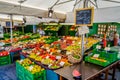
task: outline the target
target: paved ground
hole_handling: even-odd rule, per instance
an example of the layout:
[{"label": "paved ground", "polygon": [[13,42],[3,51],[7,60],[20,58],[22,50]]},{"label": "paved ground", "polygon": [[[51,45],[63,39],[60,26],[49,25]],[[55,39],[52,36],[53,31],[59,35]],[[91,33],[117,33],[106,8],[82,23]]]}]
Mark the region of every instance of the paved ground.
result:
[{"label": "paved ground", "polygon": [[16,73],[15,64],[9,64],[11,65],[1,66],[0,67],[0,80],[17,80]]},{"label": "paved ground", "polygon": [[[16,73],[15,64],[9,64],[11,65],[1,66],[0,67],[0,80],[17,80]],[[116,72],[116,77],[115,75],[116,79],[116,80],[120,80],[120,70],[117,69]],[[112,80],[110,76],[109,75],[109,80]],[[104,78],[104,77],[103,76],[103,78]]]}]

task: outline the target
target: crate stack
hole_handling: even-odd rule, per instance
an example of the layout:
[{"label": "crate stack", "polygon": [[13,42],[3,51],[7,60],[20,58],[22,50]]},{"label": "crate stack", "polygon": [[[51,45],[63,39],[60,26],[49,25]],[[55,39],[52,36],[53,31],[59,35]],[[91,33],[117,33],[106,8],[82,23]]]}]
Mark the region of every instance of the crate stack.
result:
[{"label": "crate stack", "polygon": [[0,66],[10,64],[11,63],[11,59],[9,53],[10,52],[4,51],[0,51]]},{"label": "crate stack", "polygon": [[[27,58],[19,61],[16,61],[16,71],[18,80],[46,80],[46,70],[42,68],[41,67],[39,71],[38,68],[36,69],[33,67],[36,66],[36,64],[35,64],[28,59]],[[39,67],[40,67],[41,66],[39,66]],[[37,65],[37,66],[38,66],[38,65]]]}]

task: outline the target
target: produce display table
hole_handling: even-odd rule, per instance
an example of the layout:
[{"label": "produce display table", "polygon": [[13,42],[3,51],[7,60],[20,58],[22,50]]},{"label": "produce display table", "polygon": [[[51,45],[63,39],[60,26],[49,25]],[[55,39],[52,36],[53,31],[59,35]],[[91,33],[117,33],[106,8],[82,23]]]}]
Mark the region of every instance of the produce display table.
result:
[{"label": "produce display table", "polygon": [[[108,80],[109,69],[110,71],[112,69],[113,70],[112,75],[112,80],[114,80],[115,76],[115,70],[117,65],[119,64],[120,60],[117,61],[110,65],[106,67],[102,67],[97,65],[85,62],[79,63],[80,64],[75,64],[71,66],[65,67],[54,71],[56,72],[56,73],[65,78],[69,80],[75,80],[73,77],[72,73],[75,68],[76,70],[80,71],[81,74],[81,68],[83,71],[84,74],[82,75],[84,79],[81,80],[95,80],[95,78],[104,72],[105,72],[105,79],[103,80]],[[81,67],[82,64],[82,68]],[[62,78],[60,79],[62,80]]]}]

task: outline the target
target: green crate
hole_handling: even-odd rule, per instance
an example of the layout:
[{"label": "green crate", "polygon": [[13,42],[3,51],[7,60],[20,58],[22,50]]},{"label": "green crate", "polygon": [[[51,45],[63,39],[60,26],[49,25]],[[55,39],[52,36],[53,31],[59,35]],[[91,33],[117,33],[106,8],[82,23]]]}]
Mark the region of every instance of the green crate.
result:
[{"label": "green crate", "polygon": [[0,61],[3,60],[4,60],[8,59],[9,55],[7,56],[0,56]]},{"label": "green crate", "polygon": [[34,74],[33,74],[27,70],[25,70],[25,78],[24,76],[25,80],[46,80],[46,71],[44,70],[38,73]]},{"label": "green crate", "polygon": [[86,56],[88,57],[85,57],[85,61],[88,62],[99,65],[104,67],[109,65],[111,63],[109,61],[105,62],[102,62],[97,60],[91,59],[90,56]]},{"label": "green crate", "polygon": [[17,80],[25,80],[23,74],[17,73]]},{"label": "green crate", "polygon": [[0,66],[10,64],[11,62],[10,55],[6,55],[8,56],[0,56]]},{"label": "green crate", "polygon": [[25,80],[24,77],[24,72],[25,70],[23,66],[21,66],[17,61],[16,63],[16,71],[18,80]]},{"label": "green crate", "polygon": [[10,63],[6,61],[4,62],[0,62],[0,66],[9,64]]},{"label": "green crate", "polygon": [[75,36],[76,32],[77,31],[69,31],[69,35],[71,36]]},{"label": "green crate", "polygon": [[100,45],[98,41],[97,43],[93,44],[92,48],[93,46],[93,49],[96,49],[96,46],[99,45]]},{"label": "green crate", "polygon": [[44,70],[38,73],[33,74],[29,71],[25,69],[22,65],[17,62],[16,63],[16,71],[18,80],[46,80],[46,70]]},{"label": "green crate", "polygon": [[118,53],[116,52],[111,52],[113,53],[107,52],[108,53],[104,52],[100,54],[104,55],[102,56],[104,57],[109,61],[112,63],[113,62],[117,60],[117,57]]}]

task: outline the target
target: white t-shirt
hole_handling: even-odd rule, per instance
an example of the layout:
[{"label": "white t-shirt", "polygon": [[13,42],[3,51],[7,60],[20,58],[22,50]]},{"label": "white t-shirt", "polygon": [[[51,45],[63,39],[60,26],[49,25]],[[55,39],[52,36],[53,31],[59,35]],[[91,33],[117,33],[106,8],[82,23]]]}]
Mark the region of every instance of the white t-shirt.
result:
[{"label": "white t-shirt", "polygon": [[115,36],[119,41],[119,34],[116,34]]},{"label": "white t-shirt", "polygon": [[45,35],[45,32],[42,30],[38,30],[37,32],[41,35]]}]

